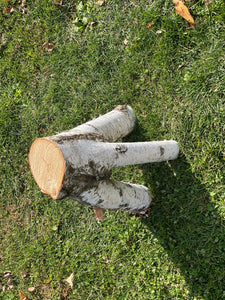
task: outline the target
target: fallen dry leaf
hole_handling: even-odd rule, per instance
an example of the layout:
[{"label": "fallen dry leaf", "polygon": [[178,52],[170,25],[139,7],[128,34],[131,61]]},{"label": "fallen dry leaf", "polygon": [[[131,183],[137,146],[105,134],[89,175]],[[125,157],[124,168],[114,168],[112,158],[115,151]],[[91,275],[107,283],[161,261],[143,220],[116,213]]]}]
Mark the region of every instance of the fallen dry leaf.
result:
[{"label": "fallen dry leaf", "polygon": [[8,280],[7,284],[8,282],[8,290],[12,290],[14,286],[12,277],[9,277]]},{"label": "fallen dry leaf", "polygon": [[36,288],[34,287],[29,287],[28,290],[28,292],[33,293],[37,292],[36,291]]},{"label": "fallen dry leaf", "polygon": [[70,273],[72,274],[66,279],[65,280],[70,286],[72,290],[73,288],[73,283],[74,277],[74,273]]},{"label": "fallen dry leaf", "polygon": [[62,3],[64,2],[60,1],[54,1],[51,3],[55,4],[53,5],[62,6]]},{"label": "fallen dry leaf", "polygon": [[3,277],[6,277],[4,278],[8,277],[12,277],[13,275],[13,273],[9,270],[5,271],[4,272]]},{"label": "fallen dry leaf", "polygon": [[153,21],[149,23],[148,28],[148,29],[152,29],[153,25],[154,25],[154,21]]},{"label": "fallen dry leaf", "polygon": [[96,217],[94,217],[98,220],[103,220],[104,218],[104,214],[103,209],[98,207],[94,207],[94,209]]},{"label": "fallen dry leaf", "polygon": [[56,46],[52,43],[49,43],[47,42],[43,44],[43,47],[49,52],[51,52],[55,47]]},{"label": "fallen dry leaf", "polygon": [[28,298],[21,292],[19,292],[20,299],[23,300],[28,300]]},{"label": "fallen dry leaf", "polygon": [[102,6],[104,2],[104,0],[100,0],[95,3],[97,6]]},{"label": "fallen dry leaf", "polygon": [[5,9],[7,11],[5,12],[12,13],[17,11],[12,7],[8,7]]},{"label": "fallen dry leaf", "polygon": [[175,8],[177,13],[189,22],[190,26],[192,27],[194,26],[194,22],[195,22],[187,7],[182,1],[178,0],[174,0]]}]

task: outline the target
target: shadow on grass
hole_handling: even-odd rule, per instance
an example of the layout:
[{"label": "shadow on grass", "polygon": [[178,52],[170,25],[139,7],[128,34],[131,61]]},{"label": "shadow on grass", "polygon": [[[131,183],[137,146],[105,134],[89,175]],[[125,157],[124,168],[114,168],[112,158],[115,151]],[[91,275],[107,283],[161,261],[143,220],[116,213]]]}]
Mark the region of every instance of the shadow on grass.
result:
[{"label": "shadow on grass", "polygon": [[191,171],[190,165],[182,154],[176,161],[165,163],[147,165],[143,167],[145,181],[146,185],[150,183],[152,194],[154,199],[150,218],[143,220],[144,224],[151,230],[164,248],[173,262],[180,270],[190,288],[191,296],[201,296],[205,299],[225,299],[225,293],[225,224],[224,220],[220,215],[216,205],[210,200],[210,196],[203,185],[195,176]]}]

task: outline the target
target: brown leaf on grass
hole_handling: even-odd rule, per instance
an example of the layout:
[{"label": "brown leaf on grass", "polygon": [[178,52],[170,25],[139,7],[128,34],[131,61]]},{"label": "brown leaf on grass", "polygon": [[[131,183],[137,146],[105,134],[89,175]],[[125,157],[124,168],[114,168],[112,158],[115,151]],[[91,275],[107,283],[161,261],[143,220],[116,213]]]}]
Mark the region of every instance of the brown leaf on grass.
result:
[{"label": "brown leaf on grass", "polygon": [[154,21],[153,21],[149,23],[148,28],[149,29],[151,30],[154,24]]},{"label": "brown leaf on grass", "polygon": [[53,5],[62,6],[62,3],[64,2],[60,1],[54,1],[51,3],[55,4]]},{"label": "brown leaf on grass", "polygon": [[104,0],[100,0],[95,3],[97,6],[102,6],[104,2]]},{"label": "brown leaf on grass", "polygon": [[70,273],[72,274],[66,279],[65,280],[70,286],[72,290],[73,288],[74,274],[75,273]]},{"label": "brown leaf on grass", "polygon": [[103,220],[104,218],[104,214],[103,209],[98,207],[94,207],[94,209],[96,217],[94,217],[98,220]]},{"label": "brown leaf on grass", "polygon": [[12,7],[8,7],[4,10],[7,11],[5,12],[12,13],[17,11]]},{"label": "brown leaf on grass", "polygon": [[47,42],[43,44],[43,47],[49,52],[51,52],[55,47],[56,46],[52,43],[49,43]]},{"label": "brown leaf on grass", "polygon": [[19,292],[20,299],[23,300],[28,300],[28,298],[21,292]]},{"label": "brown leaf on grass", "polygon": [[187,7],[182,1],[178,0],[174,0],[175,8],[177,13],[189,22],[190,26],[193,27],[195,22]]}]

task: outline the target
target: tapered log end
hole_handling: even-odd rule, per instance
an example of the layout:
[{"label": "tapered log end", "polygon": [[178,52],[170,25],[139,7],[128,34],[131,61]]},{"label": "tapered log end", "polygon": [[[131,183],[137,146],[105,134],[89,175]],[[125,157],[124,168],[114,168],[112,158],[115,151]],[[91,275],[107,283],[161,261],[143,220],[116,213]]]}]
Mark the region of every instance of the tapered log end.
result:
[{"label": "tapered log end", "polygon": [[35,140],[30,149],[29,158],[29,163],[32,174],[36,182],[42,191],[43,192],[51,196],[53,199],[57,199],[63,184],[65,173],[65,163],[64,158],[61,151],[57,145],[53,142],[49,140],[44,138],[39,139]]}]

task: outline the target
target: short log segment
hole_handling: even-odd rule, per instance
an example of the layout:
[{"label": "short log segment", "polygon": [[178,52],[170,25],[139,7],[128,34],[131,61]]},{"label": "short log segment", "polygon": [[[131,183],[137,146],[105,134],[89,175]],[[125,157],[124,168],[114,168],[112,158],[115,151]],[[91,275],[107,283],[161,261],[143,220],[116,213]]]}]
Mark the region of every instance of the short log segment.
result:
[{"label": "short log segment", "polygon": [[102,180],[94,182],[96,183],[90,188],[85,190],[78,195],[77,194],[77,188],[74,194],[72,189],[69,198],[75,199],[82,203],[90,205],[95,207],[99,207],[105,209],[112,209],[127,210],[135,213],[139,212],[144,211],[149,207],[151,200],[151,196],[148,190],[148,188],[141,185],[121,182],[114,180]]},{"label": "short log segment", "polygon": [[135,125],[136,121],[136,117],[134,112],[130,106],[126,105],[120,105],[110,112],[95,119],[87,122],[72,129],[58,134],[54,136],[50,137],[52,141],[54,139],[58,142],[63,141],[67,139],[70,140],[74,137],[75,139],[79,138],[79,134],[82,139],[85,138],[95,140],[97,139],[112,142],[116,141],[123,137],[128,135],[133,129]]},{"label": "short log segment", "polygon": [[179,149],[178,144],[174,141],[147,142],[129,143],[115,143],[115,141],[130,133],[134,127],[136,118],[132,109],[128,106],[120,106],[109,113],[75,128],[50,137],[36,139],[30,148],[29,161],[31,170],[35,180],[42,191],[48,194],[54,199],[61,199],[66,196],[86,204],[101,208],[127,210],[137,213],[148,208],[151,201],[151,197],[146,187],[139,185],[110,180],[111,170],[115,167],[176,159],[178,155]]}]

